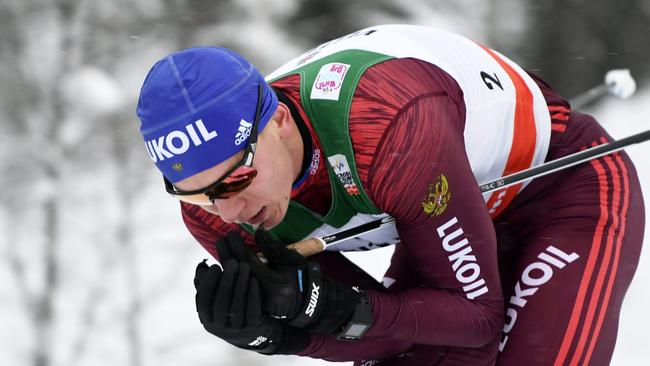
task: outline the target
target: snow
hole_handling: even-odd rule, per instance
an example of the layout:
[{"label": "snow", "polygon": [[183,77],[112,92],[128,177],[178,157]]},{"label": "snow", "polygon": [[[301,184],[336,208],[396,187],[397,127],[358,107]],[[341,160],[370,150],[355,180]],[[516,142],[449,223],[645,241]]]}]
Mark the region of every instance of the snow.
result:
[{"label": "snow", "polygon": [[62,81],[63,95],[68,108],[74,108],[73,113],[77,114],[81,114],[90,119],[96,118],[100,115],[114,113],[124,106],[126,100],[123,92],[118,84],[116,79],[100,68],[92,66],[83,66],[66,75]]},{"label": "snow", "polygon": [[633,77],[632,77],[629,69],[617,69],[615,70],[611,70],[605,74],[605,83],[608,87],[609,92],[613,95],[624,99],[628,98],[632,96],[636,90],[636,83]]}]

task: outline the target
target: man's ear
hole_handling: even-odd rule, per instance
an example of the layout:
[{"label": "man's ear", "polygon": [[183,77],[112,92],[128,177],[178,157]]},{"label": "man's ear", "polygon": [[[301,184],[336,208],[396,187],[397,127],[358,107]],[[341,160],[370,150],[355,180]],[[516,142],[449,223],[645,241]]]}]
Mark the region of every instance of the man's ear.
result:
[{"label": "man's ear", "polygon": [[287,105],[279,101],[276,111],[273,116],[273,121],[281,137],[286,137],[290,135],[295,127],[294,128],[295,123],[289,109]]}]

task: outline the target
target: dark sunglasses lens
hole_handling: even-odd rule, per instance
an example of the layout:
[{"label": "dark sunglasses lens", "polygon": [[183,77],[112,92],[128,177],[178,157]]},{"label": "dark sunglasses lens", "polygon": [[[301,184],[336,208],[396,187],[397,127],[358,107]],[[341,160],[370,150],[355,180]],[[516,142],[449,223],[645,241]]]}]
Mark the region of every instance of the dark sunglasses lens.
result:
[{"label": "dark sunglasses lens", "polygon": [[248,167],[241,167],[236,170],[218,185],[208,192],[205,193],[209,195],[210,199],[229,198],[239,193],[250,185],[257,174],[257,172],[254,168]]}]

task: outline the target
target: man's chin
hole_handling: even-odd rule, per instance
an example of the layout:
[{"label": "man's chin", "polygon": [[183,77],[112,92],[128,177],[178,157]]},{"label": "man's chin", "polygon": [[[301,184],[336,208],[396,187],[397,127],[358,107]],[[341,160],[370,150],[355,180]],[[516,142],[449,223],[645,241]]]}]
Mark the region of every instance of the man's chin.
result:
[{"label": "man's chin", "polygon": [[269,230],[273,228],[278,225],[281,221],[282,220],[278,220],[274,217],[272,217],[267,220],[266,220],[262,223],[262,227],[266,230]]},{"label": "man's chin", "polygon": [[263,228],[268,230],[273,228],[282,222],[283,219],[286,214],[286,209],[283,211],[280,210],[282,209],[278,209],[266,220],[262,223],[263,227]]}]

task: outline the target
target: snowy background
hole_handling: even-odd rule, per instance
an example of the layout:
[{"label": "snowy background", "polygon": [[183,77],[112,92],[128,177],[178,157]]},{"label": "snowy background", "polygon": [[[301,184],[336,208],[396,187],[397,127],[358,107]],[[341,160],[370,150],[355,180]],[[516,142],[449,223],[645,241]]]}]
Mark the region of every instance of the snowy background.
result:
[{"label": "snowy background", "polygon": [[[139,137],[135,106],[140,85],[151,64],[171,51],[197,45],[221,45],[234,48],[255,62],[264,73],[319,43],[377,23],[412,23],[450,29],[498,49],[547,80],[563,94],[571,97],[601,82],[607,69],[630,67],[640,89],[630,100],[607,98],[584,109],[597,117],[616,139],[650,128],[650,46],[650,2],[646,0],[591,1],[465,0],[451,2],[430,0],[273,0],[114,0],[0,0],[0,241],[0,365],[20,366],[279,365],[325,365],[323,361],[284,357],[264,357],[234,349],[202,330],[194,311],[192,278],[195,264],[207,255],[183,228],[176,202],[167,195]],[[624,304],[613,365],[646,365],[650,356],[650,339],[645,328],[650,324],[650,250],[646,247]],[[645,189],[645,197],[650,197],[650,143],[629,148]]]}]

